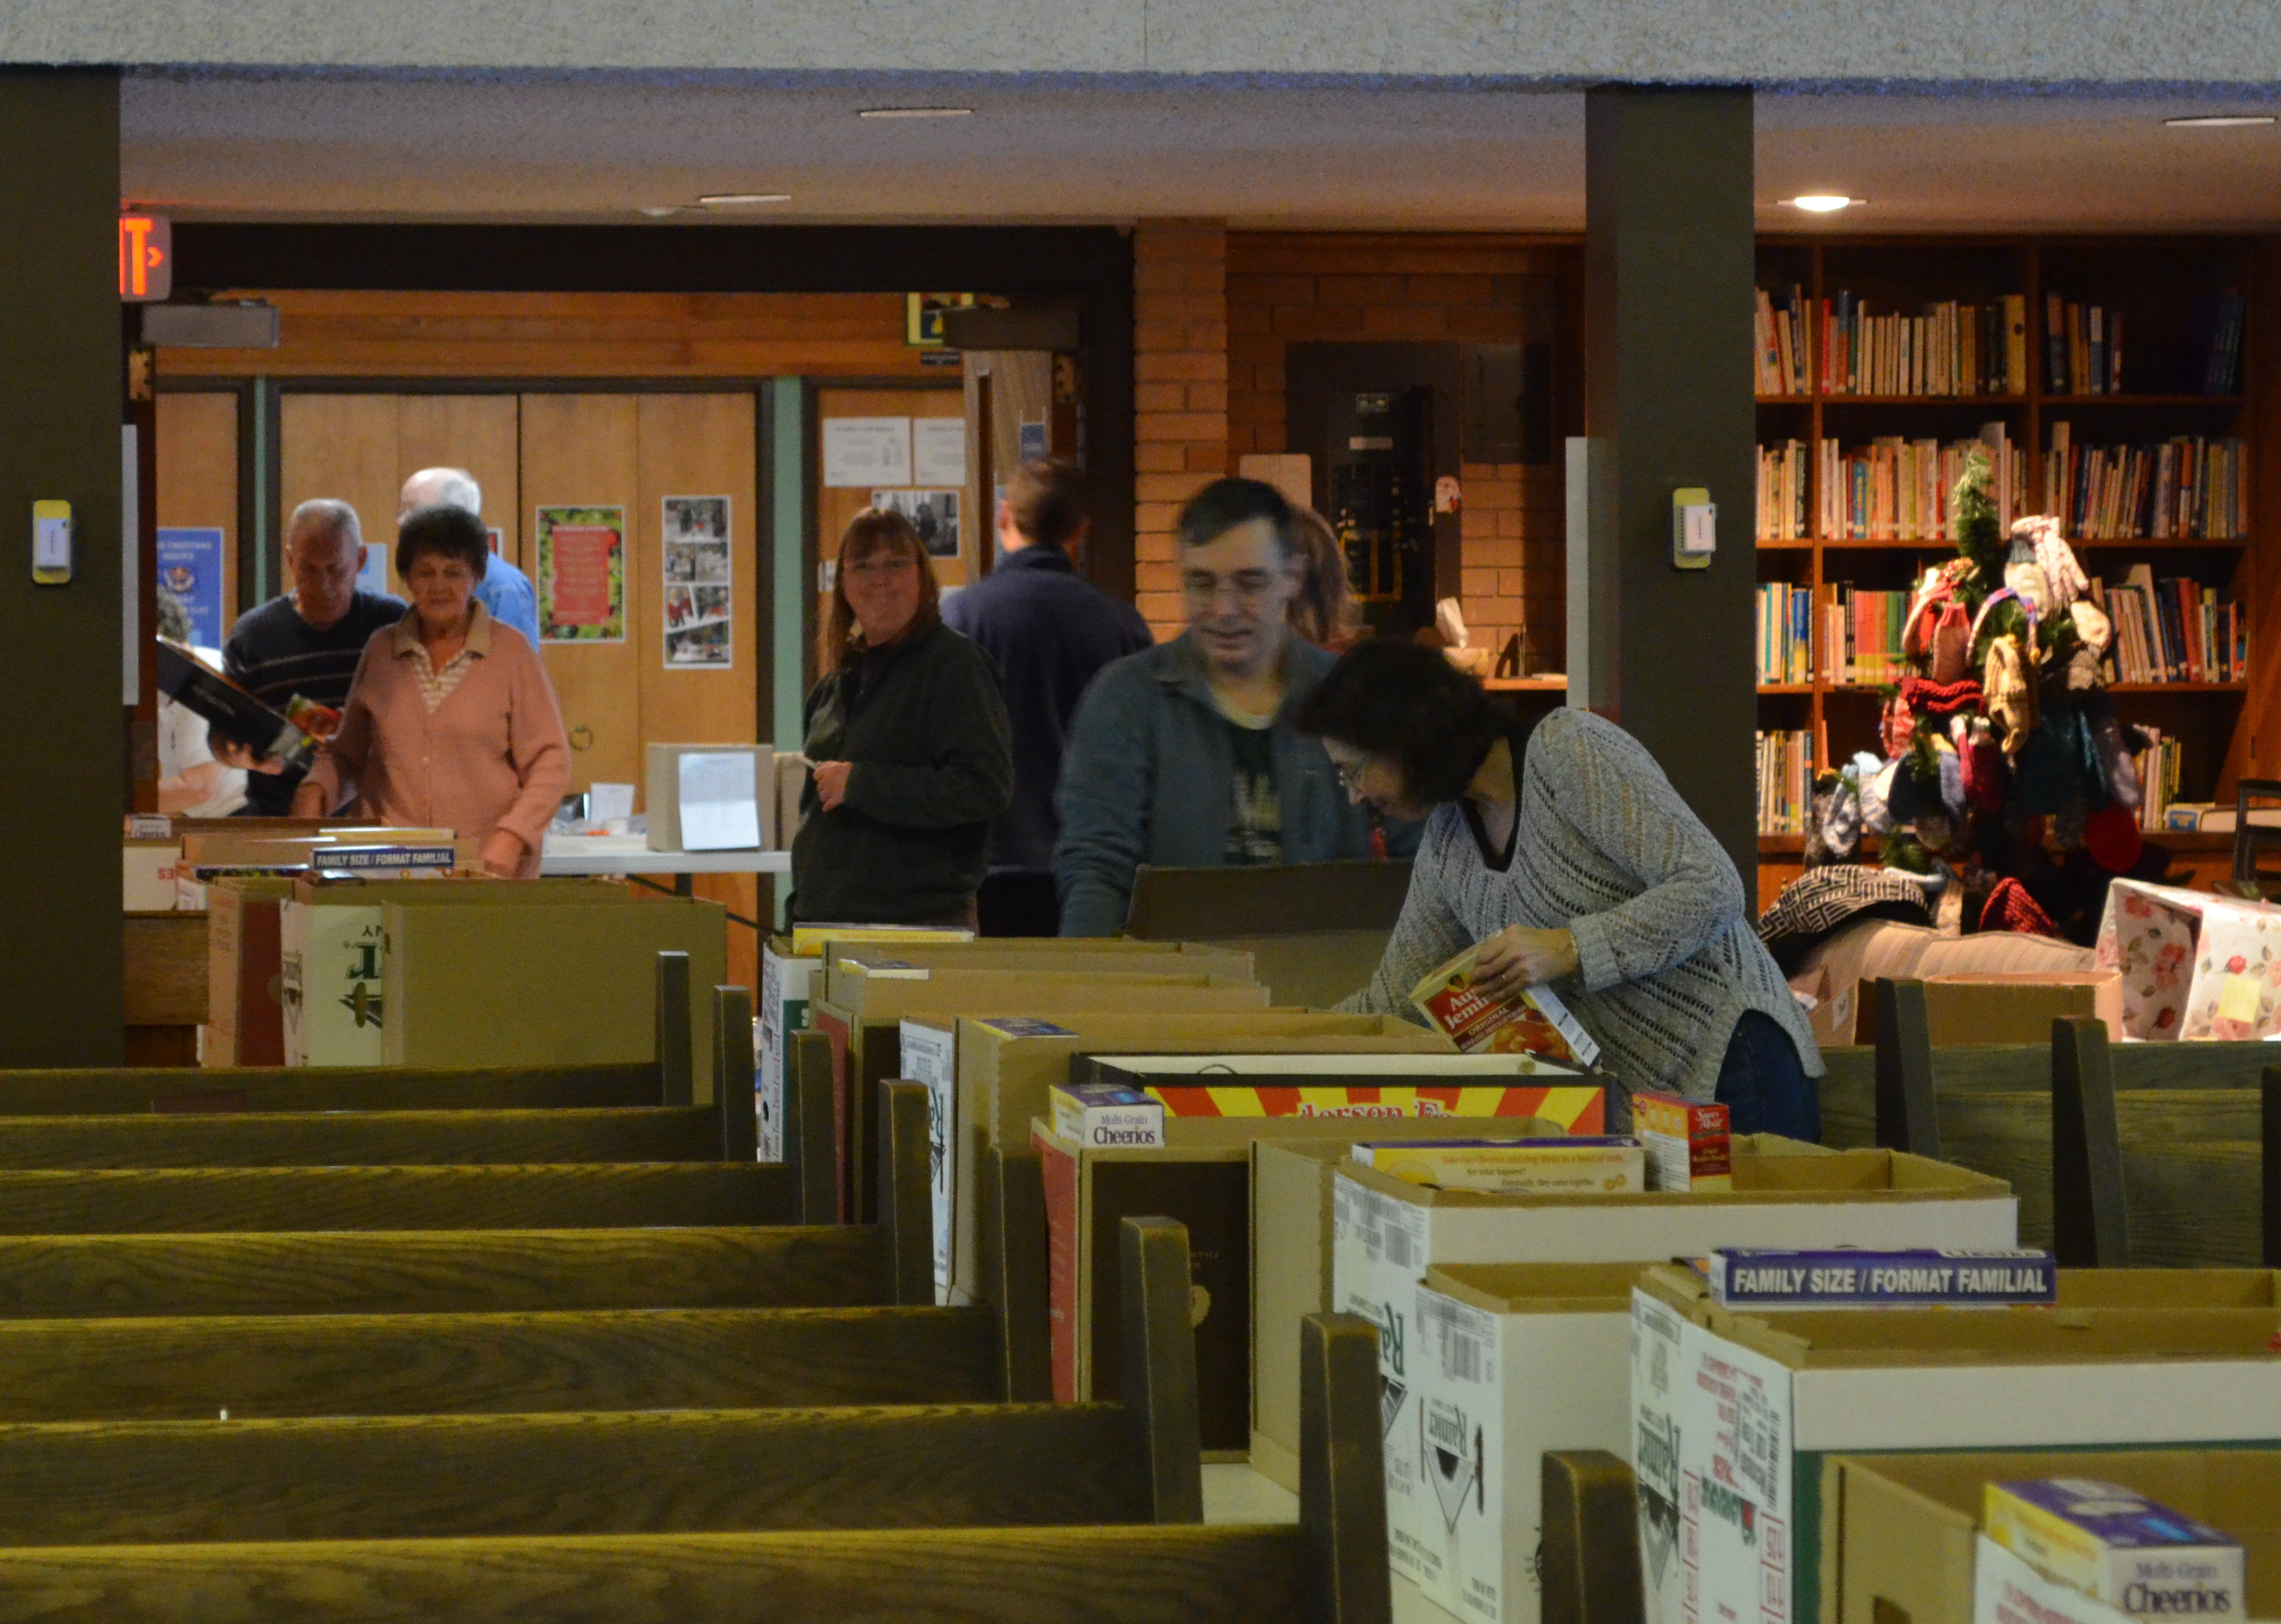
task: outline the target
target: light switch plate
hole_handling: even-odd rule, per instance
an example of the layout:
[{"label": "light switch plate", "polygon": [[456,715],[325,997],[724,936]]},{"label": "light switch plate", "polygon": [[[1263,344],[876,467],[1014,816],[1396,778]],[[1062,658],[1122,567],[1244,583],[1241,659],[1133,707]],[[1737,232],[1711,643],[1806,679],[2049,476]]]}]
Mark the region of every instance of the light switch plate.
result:
[{"label": "light switch plate", "polygon": [[1673,492],[1673,561],[1675,568],[1693,569],[1708,568],[1715,551],[1716,508],[1706,488],[1683,487]]},{"label": "light switch plate", "polygon": [[72,506],[66,501],[43,499],[33,503],[33,550],[32,572],[35,582],[41,584],[62,584],[72,580],[73,565]]}]

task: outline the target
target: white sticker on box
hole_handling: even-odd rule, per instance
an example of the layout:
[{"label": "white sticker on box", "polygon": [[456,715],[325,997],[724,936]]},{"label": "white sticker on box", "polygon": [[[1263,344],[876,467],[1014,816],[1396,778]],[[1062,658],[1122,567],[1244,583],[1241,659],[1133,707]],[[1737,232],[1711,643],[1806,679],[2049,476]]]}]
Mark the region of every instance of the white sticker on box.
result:
[{"label": "white sticker on box", "polygon": [[956,1094],[955,1037],[952,1031],[905,1020],[900,1029],[901,1078],[924,1085],[928,1088],[931,1186],[936,1303],[948,1303],[955,1215],[955,1148]]}]

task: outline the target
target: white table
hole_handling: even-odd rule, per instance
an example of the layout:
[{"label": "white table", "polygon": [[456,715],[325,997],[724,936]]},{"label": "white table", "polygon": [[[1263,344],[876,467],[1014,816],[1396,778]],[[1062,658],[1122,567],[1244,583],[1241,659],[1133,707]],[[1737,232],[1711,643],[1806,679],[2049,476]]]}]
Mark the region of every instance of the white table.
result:
[{"label": "white table", "polygon": [[737,850],[692,852],[651,850],[643,836],[547,834],[542,850],[542,875],[565,877],[673,875],[681,882],[676,888],[685,893],[687,876],[702,873],[789,874],[790,853],[774,850]]}]

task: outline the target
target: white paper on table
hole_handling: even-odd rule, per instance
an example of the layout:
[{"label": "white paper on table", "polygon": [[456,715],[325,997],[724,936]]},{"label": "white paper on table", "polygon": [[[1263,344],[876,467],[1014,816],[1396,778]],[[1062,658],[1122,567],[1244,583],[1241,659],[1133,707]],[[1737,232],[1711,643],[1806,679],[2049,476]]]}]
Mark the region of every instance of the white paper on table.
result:
[{"label": "white paper on table", "polygon": [[754,849],[762,844],[756,792],[755,758],[751,753],[692,753],[679,756],[680,828],[682,850],[690,851]]},{"label": "white paper on table", "polygon": [[615,819],[631,818],[635,788],[634,785],[597,782],[590,785],[589,822],[599,825]]},{"label": "white paper on table", "polygon": [[870,488],[877,486],[906,486],[912,483],[912,420],[907,417],[825,418],[821,424],[823,485],[833,488]]},{"label": "white paper on table", "polygon": [[966,480],[966,423],[963,417],[916,418],[911,421],[912,469],[911,483],[921,486],[963,487]]}]

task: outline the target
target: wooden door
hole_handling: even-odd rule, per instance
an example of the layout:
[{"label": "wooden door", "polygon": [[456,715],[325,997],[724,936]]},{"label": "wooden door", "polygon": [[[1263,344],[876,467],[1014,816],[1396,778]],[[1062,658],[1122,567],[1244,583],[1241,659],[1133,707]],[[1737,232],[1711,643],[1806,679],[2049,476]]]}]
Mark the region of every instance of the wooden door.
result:
[{"label": "wooden door", "polygon": [[[502,394],[426,394],[398,397],[398,485],[412,474],[429,467],[457,467],[469,471],[482,489],[483,522],[499,530],[499,553],[528,572],[524,552],[527,526],[521,502],[519,397]],[[392,551],[394,509],[390,510],[389,531]]]},{"label": "wooden door", "polygon": [[286,523],[299,503],[321,498],[346,501],[357,513],[365,542],[371,553],[367,579],[381,583],[390,582],[398,500],[403,476],[399,447],[399,399],[394,395],[343,395],[288,391],[280,401],[280,515]]},{"label": "wooden door", "polygon": [[643,507],[638,451],[639,402],[631,395],[537,394],[521,397],[522,519],[532,543],[532,572],[544,610],[547,591],[537,554],[537,510],[550,507],[622,509],[627,524],[622,637],[612,641],[545,644],[542,651],[571,742],[572,791],[584,791],[596,781],[639,785],[643,777],[641,607],[637,600],[635,516]]},{"label": "wooden door", "polygon": [[156,395],[157,524],[162,528],[218,528],[223,532],[220,627],[225,636],[238,610],[237,550],[239,535],[238,442],[238,398],[232,392],[162,393]]},{"label": "wooden door", "polygon": [[[754,743],[760,738],[756,674],[765,659],[757,610],[760,561],[754,399],[750,394],[672,394],[640,396],[636,406],[639,500],[629,516],[630,605],[640,668],[640,736],[646,743]],[[719,552],[707,542],[690,542],[677,520],[669,527],[666,504],[694,502],[693,513],[709,519],[715,498],[727,500],[726,581],[717,581]],[[695,876],[692,889],[747,920],[761,917],[762,891],[756,875]],[[729,928],[727,968],[730,981],[757,987],[758,945],[754,931],[735,924]],[[728,615],[725,652],[691,629],[712,626],[724,607]],[[669,638],[669,623],[684,630]]]}]

